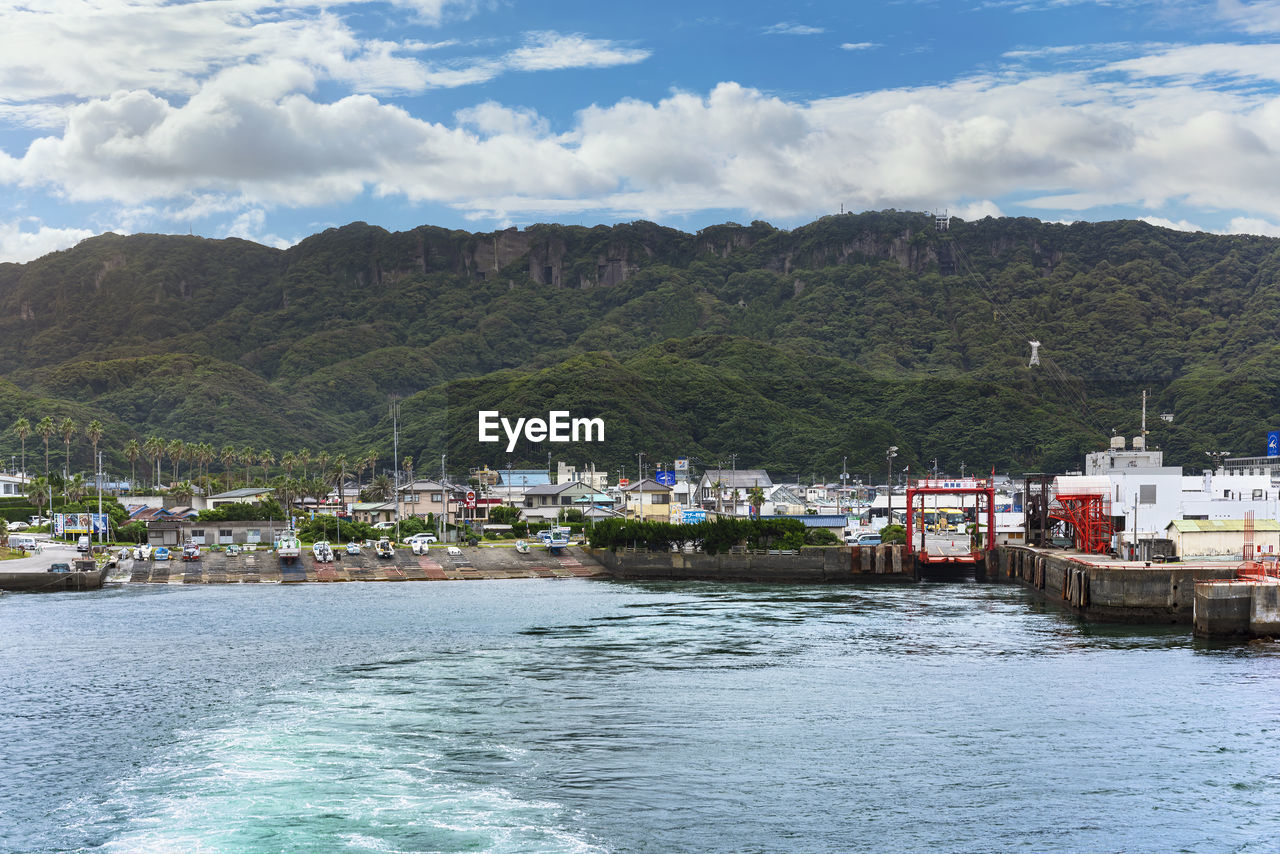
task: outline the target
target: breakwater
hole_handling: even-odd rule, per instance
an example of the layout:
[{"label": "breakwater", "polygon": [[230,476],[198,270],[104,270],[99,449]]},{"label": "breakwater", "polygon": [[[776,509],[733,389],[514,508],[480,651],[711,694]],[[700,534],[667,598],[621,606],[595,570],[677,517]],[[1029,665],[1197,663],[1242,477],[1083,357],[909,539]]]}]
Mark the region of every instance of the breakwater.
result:
[{"label": "breakwater", "polygon": [[761,551],[735,550],[722,554],[633,550],[586,550],[589,556],[603,567],[611,577],[631,579],[688,580],[738,582],[797,583],[881,583],[914,581],[918,576],[918,566],[915,555],[902,546],[883,545],[872,547],[822,547],[804,548],[794,551]]}]

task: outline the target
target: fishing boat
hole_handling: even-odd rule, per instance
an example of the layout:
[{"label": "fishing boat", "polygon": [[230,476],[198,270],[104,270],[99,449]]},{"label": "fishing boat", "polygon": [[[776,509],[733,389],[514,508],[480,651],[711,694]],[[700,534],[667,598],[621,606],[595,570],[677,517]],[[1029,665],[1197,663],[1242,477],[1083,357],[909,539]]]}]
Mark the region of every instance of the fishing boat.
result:
[{"label": "fishing boat", "polygon": [[312,547],[313,555],[316,562],[333,562],[333,553],[332,548],[329,542],[325,540],[315,541]]},{"label": "fishing boat", "polygon": [[554,553],[568,546],[570,542],[570,529],[566,527],[552,526],[551,528],[541,531],[538,535],[544,546]]},{"label": "fishing boat", "polygon": [[301,545],[299,539],[294,535],[292,531],[288,531],[278,537],[275,546],[278,557],[282,560],[287,561],[293,561],[299,559],[301,552]]}]

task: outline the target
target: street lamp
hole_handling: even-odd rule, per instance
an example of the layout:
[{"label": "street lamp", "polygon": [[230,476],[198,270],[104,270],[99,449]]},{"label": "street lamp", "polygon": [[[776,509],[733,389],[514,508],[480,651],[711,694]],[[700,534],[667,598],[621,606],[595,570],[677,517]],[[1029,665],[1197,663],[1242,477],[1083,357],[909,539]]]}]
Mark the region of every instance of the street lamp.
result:
[{"label": "street lamp", "polygon": [[892,525],[892,460],[897,456],[898,446],[890,446],[886,453],[886,458],[888,466],[887,488],[888,518],[887,524]]}]

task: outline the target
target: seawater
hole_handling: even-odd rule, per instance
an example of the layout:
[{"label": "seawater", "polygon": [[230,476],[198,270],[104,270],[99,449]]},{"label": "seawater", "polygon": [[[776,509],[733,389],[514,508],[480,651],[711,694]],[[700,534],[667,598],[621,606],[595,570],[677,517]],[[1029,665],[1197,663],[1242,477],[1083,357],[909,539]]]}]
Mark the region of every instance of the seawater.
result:
[{"label": "seawater", "polygon": [[1092,626],[1034,601],[1020,588],[969,583],[855,588],[607,582],[567,579],[489,582],[115,587],[101,592],[0,597],[0,850],[9,852],[731,852],[970,851],[1259,852],[1280,850],[1280,653],[1275,645],[1228,646],[1195,642],[1187,629]]}]

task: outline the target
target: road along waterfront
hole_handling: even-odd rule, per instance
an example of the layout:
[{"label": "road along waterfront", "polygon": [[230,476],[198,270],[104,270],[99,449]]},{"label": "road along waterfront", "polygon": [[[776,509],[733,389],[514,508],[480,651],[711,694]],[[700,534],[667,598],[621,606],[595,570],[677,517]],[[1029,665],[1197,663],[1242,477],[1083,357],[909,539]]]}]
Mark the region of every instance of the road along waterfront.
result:
[{"label": "road along waterfront", "polygon": [[973,851],[1268,851],[1280,832],[1275,702],[1280,654],[1272,644],[1222,646],[1192,639],[1186,628],[1089,625],[1016,586],[972,583],[818,586],[564,580],[488,584],[126,585],[97,592],[0,598],[0,714],[5,772],[0,778],[0,851],[475,851],[512,852]]}]

